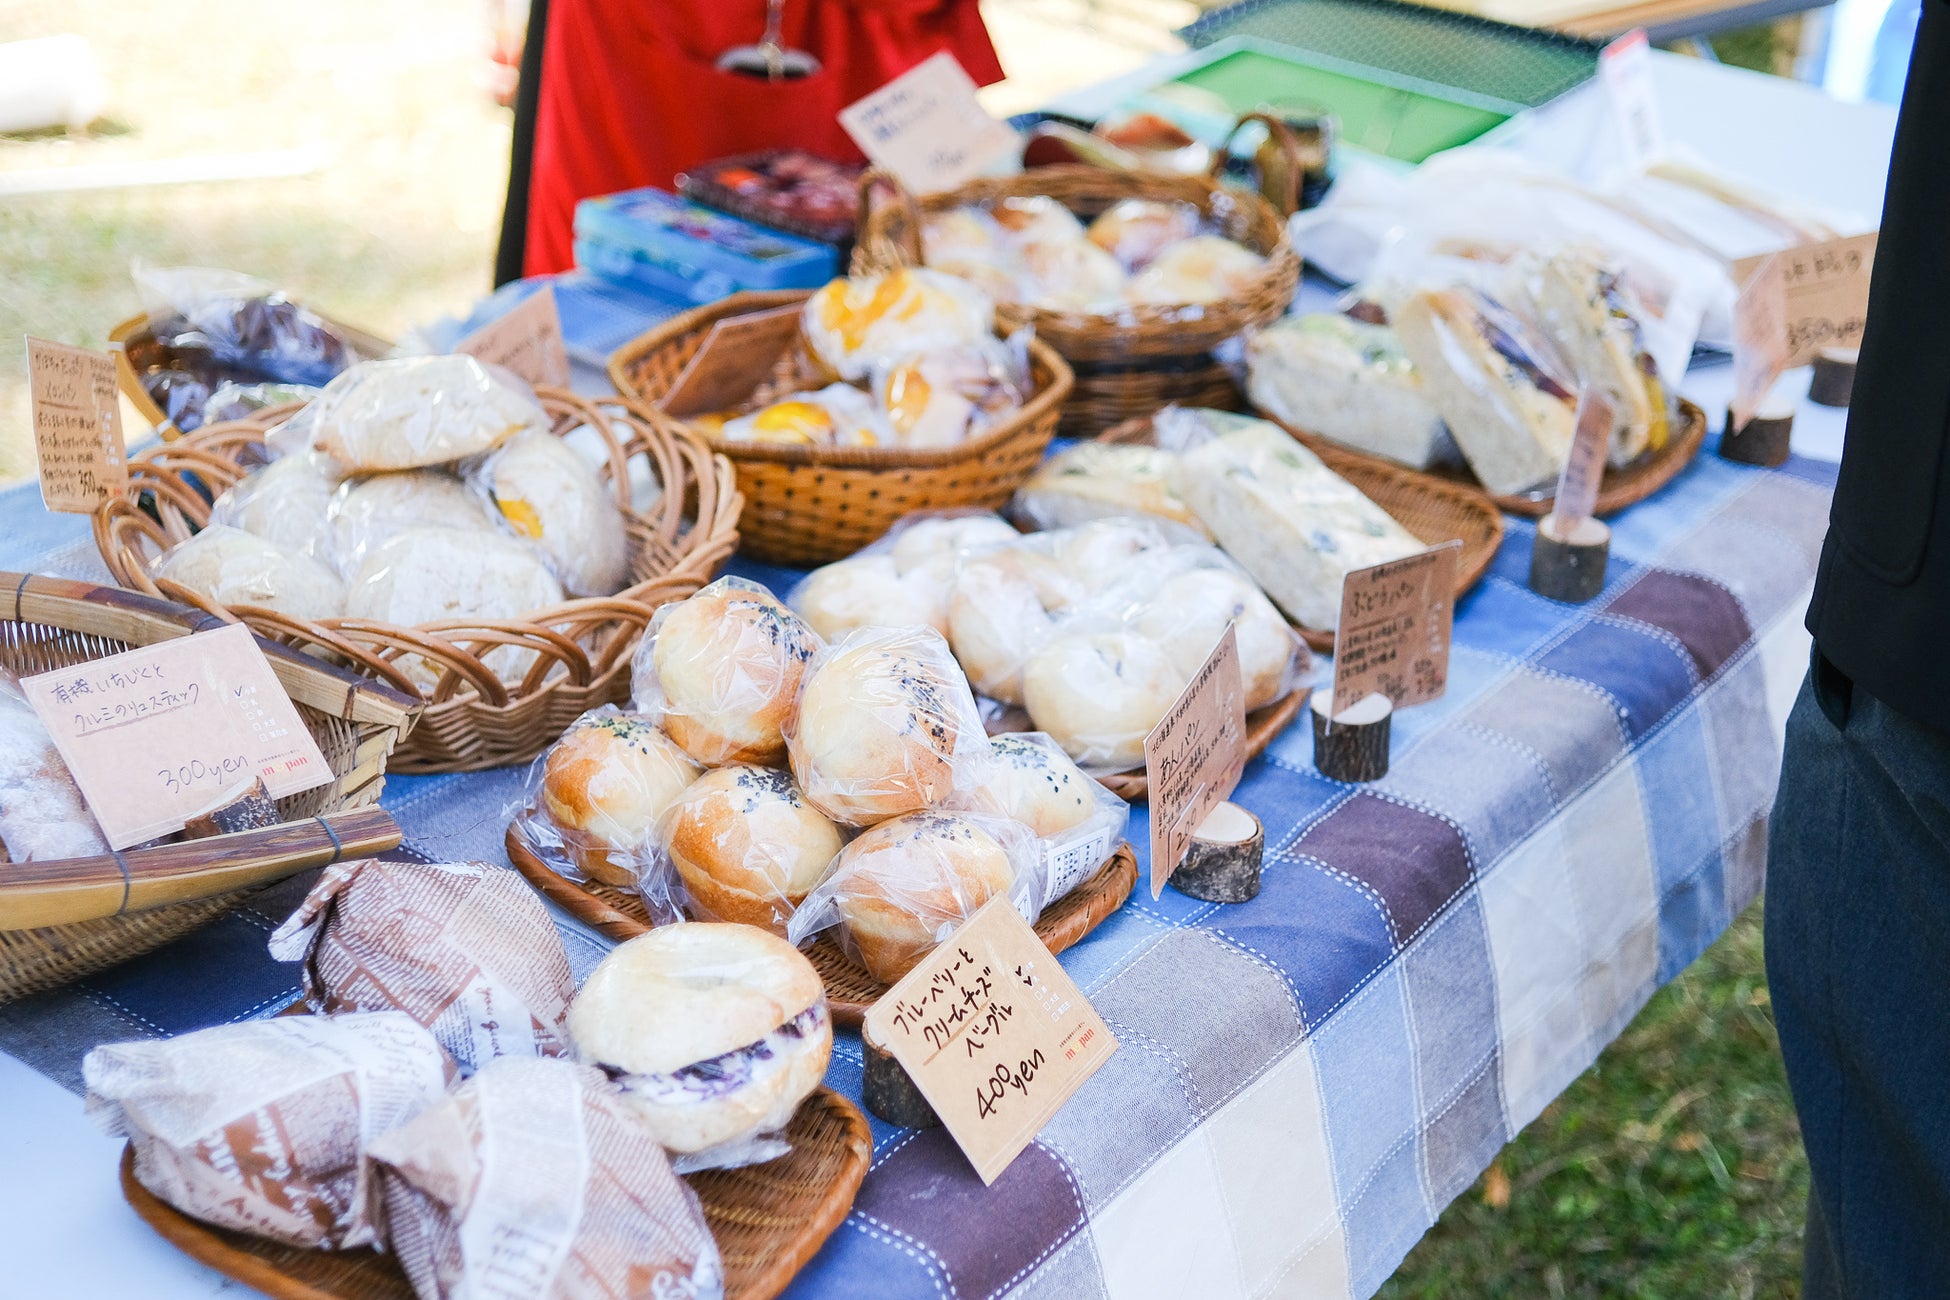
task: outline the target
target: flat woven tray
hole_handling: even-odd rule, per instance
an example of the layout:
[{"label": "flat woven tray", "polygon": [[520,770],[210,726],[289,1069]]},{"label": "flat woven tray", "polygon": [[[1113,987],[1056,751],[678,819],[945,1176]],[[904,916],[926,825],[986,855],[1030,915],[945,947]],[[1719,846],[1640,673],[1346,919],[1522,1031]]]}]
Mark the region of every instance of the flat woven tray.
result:
[{"label": "flat woven tray", "polygon": [[[1493,560],[1505,532],[1501,516],[1481,490],[1410,470],[1387,461],[1356,453],[1281,425],[1318,455],[1330,470],[1346,479],[1419,539],[1433,546],[1453,539],[1462,541],[1455,594],[1458,598],[1479,582]],[[1101,435],[1105,442],[1144,444],[1153,442],[1150,417],[1129,421]],[[1317,652],[1332,653],[1334,633],[1295,624],[1303,639]]]},{"label": "flat woven tray", "polygon": [[[787,1129],[791,1152],[764,1165],[687,1175],[686,1181],[698,1196],[726,1268],[726,1300],[769,1300],[780,1293],[846,1216],[871,1162],[872,1140],[867,1121],[850,1101],[823,1086],[802,1103]],[[200,1262],[277,1300],[414,1300],[413,1288],[392,1258],[370,1249],[335,1252],[302,1249],[203,1224],[152,1196],[133,1176],[133,1148],[124,1148],[120,1185],[129,1204],[161,1236]]]},{"label": "flat woven tray", "polygon": [[[505,836],[505,847],[515,868],[544,895],[579,920],[612,939],[623,942],[653,928],[638,894],[617,887],[572,881],[556,872],[532,852],[512,825]],[[1124,903],[1137,883],[1137,862],[1128,844],[1120,846],[1093,877],[1046,909],[1033,928],[1052,953],[1060,953],[1090,933]],[[876,980],[828,935],[822,935],[807,953],[825,984],[832,1018],[838,1025],[859,1027],[869,1008],[891,987]]]}]

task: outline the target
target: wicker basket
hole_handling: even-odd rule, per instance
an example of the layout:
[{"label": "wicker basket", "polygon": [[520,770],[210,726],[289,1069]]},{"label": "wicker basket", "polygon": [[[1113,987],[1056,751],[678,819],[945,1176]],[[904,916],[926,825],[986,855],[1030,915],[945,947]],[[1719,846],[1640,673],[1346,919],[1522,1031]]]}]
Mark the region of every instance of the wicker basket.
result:
[{"label": "wicker basket", "polygon": [[[696,1194],[725,1266],[725,1300],[768,1300],[782,1292],[847,1215],[872,1161],[872,1132],[857,1106],[823,1086],[802,1103],[786,1129],[789,1154],[763,1164],[687,1175],[685,1180]],[[371,1249],[340,1251],[307,1250],[198,1222],[151,1195],[133,1176],[133,1148],[125,1148],[120,1174],[123,1196],[138,1215],[166,1240],[200,1262],[277,1300],[414,1300],[414,1290],[393,1258]]]},{"label": "wicker basket", "polygon": [[[392,767],[410,773],[465,771],[527,761],[537,755],[584,711],[628,696],[630,655],[657,605],[689,596],[712,578],[737,545],[740,502],[728,463],[670,418],[639,407],[591,403],[564,390],[538,389],[558,435],[587,426],[608,444],[609,462],[602,471],[626,513],[633,584],[613,597],[576,600],[514,620],[455,620],[413,628],[345,618],[308,622],[255,606],[224,610],[182,587],[152,580],[147,564],[158,552],[188,537],[208,520],[210,500],[262,462],[264,432],[287,411],[263,411],[251,419],[207,427],[131,459],[129,490],[94,514],[95,540],[111,572],[129,588],[178,599],[247,623],[260,634],[308,652],[328,654],[421,699],[427,706]],[[666,490],[648,513],[630,507],[628,461],[643,456]],[[504,682],[485,666],[482,657],[503,644],[533,651],[537,659],[519,683]],[[431,689],[421,690],[396,661],[414,655],[440,672]]]},{"label": "wicker basket", "polygon": [[[880,537],[902,516],[918,509],[966,506],[998,509],[1035,468],[1056,431],[1058,409],[1072,388],[1071,368],[1047,345],[1038,339],[1029,345],[1035,393],[1024,406],[981,438],[949,448],[891,449],[769,445],[710,439],[712,448],[736,466],[738,486],[746,502],[741,524],[743,554],[760,561],[808,568],[843,558]],[[746,292],[678,315],[618,350],[610,360],[609,373],[620,393],[646,404],[660,403],[717,321],[800,302],[811,296],[805,291]],[[772,378],[754,374],[754,389]]]},{"label": "wicker basket", "polygon": [[[0,1003],[49,989],[156,948],[228,910],[245,890],[342,857],[365,855],[395,847],[402,837],[390,817],[376,807],[390,752],[416,719],[417,702],[383,686],[266,642],[265,655],[336,775],[332,783],[279,801],[286,825],[84,859],[8,864],[0,875]],[[50,578],[3,573],[0,586],[12,593],[11,612],[0,621],[0,663],[21,676],[54,670],[222,625],[202,612],[115,589]]]},{"label": "wicker basket", "polygon": [[[142,313],[121,322],[109,332],[108,339],[114,356],[118,388],[142,418],[155,428],[165,441],[184,436],[149,394],[138,373],[137,362],[154,343],[149,315]],[[379,358],[390,354],[394,344],[367,332],[331,319],[320,317],[363,358]]]},{"label": "wicker basket", "polygon": [[[1212,357],[1213,349],[1248,328],[1266,324],[1287,312],[1297,286],[1301,263],[1287,237],[1283,220],[1264,199],[1209,178],[1119,172],[1078,164],[1039,168],[1006,178],[984,178],[918,200],[875,172],[863,179],[863,198],[875,182],[891,185],[897,200],[864,214],[854,261],[855,271],[877,271],[921,260],[919,224],[925,215],[1010,197],[1049,196],[1086,221],[1126,198],[1188,201],[1218,225],[1224,234],[1265,257],[1267,262],[1244,292],[1220,303],[1189,306],[1136,306],[1115,315],[998,305],[998,316],[1011,326],[1026,324],[1083,374],[1061,423],[1064,436],[1088,436],[1128,418],[1148,414],[1165,403],[1235,406],[1229,374]],[[1218,150],[1213,167],[1223,166],[1225,151]]]}]

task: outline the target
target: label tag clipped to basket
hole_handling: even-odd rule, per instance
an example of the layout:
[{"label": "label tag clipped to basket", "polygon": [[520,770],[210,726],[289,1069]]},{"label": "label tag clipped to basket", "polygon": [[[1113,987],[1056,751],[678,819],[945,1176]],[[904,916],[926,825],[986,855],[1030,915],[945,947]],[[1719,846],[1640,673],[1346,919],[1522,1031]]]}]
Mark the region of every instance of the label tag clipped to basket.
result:
[{"label": "label tag clipped to basket", "polygon": [[657,405],[668,413],[681,419],[730,409],[746,399],[798,336],[801,306],[797,303],[719,320],[713,324],[695,352]]},{"label": "label tag clipped to basket", "polygon": [[514,308],[469,334],[454,346],[454,352],[472,356],[485,363],[502,366],[530,384],[568,388],[572,376],[553,286],[548,286],[522,300]]},{"label": "label tag clipped to basket", "polygon": [[1410,556],[1345,574],[1335,643],[1333,694],[1329,716],[1337,717],[1373,692],[1386,696],[1397,709],[1437,699],[1446,691],[1457,567],[1463,544],[1455,539]]},{"label": "label tag clipped to basket", "polygon": [[992,1184],[1118,1045],[1106,1024],[1005,894],[996,896],[871,1007],[866,1018],[866,1035],[893,1055],[940,1118],[985,1184]]},{"label": "label tag clipped to basket", "polygon": [[1235,630],[1231,624],[1183,693],[1146,737],[1144,746],[1151,827],[1150,889],[1156,900],[1188,850],[1195,831],[1209,812],[1232,793],[1243,774],[1247,747],[1243,689]]},{"label": "label tag clipped to basket", "polygon": [[21,679],[21,688],[59,750],[110,846],[118,850],[177,830],[260,777],[273,797],[282,798],[329,783],[335,775],[247,627],[232,625]]},{"label": "label tag clipped to basket", "polygon": [[91,514],[100,504],[122,494],[128,482],[114,359],[111,354],[28,337],[26,343],[33,424],[43,502],[50,511]]},{"label": "label tag clipped to basket", "polygon": [[1020,144],[1015,131],[983,110],[972,78],[951,54],[943,50],[839,112],[839,123],[872,161],[918,195],[950,189],[973,178]]}]

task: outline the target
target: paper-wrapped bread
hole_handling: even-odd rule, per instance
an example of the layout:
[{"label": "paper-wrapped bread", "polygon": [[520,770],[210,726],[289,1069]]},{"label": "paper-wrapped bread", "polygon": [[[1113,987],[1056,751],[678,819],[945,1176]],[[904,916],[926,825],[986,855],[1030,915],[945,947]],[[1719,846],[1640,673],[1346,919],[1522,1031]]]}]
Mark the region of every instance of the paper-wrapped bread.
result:
[{"label": "paper-wrapped bread", "polygon": [[373,1141],[370,1154],[387,1247],[409,1277],[418,1300],[514,1300],[612,1300],[618,1298],[722,1300],[724,1266],[695,1194],[677,1177],[663,1151],[598,1071],[557,1059],[499,1059],[412,1122]]},{"label": "paper-wrapped bread", "polygon": [[467,1075],[497,1056],[565,1055],[567,1051],[565,1018],[574,990],[573,977],[559,933],[537,894],[514,871],[482,862],[428,863],[368,859],[329,866],[298,908],[270,937],[270,953],[281,961],[302,961],[301,982],[307,1005],[318,1014],[399,1009],[427,1027]]},{"label": "paper-wrapped bread", "polygon": [[406,1014],[390,1011],[332,1017],[288,1016],[223,1025],[168,1039],[102,1045],[89,1052],[83,1064],[89,1114],[110,1134],[128,1136],[135,1151],[134,1176],[148,1191],[192,1218],[304,1248],[346,1249],[375,1243],[368,1211],[369,1170],[362,1157],[364,1146],[438,1102],[454,1073],[453,1063],[428,1031]]}]

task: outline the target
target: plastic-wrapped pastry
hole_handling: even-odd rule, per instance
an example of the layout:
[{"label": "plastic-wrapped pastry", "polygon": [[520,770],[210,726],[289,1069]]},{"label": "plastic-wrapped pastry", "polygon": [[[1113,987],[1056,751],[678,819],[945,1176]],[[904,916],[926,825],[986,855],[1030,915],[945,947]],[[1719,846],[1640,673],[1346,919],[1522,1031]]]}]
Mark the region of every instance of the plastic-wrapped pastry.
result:
[{"label": "plastic-wrapped pastry", "polygon": [[650,868],[656,822],[702,770],[649,719],[602,705],[579,718],[545,755],[536,806],[518,820],[525,837],[556,869],[580,874],[601,884],[638,887],[654,914],[675,915],[658,881],[640,879]]},{"label": "plastic-wrapped pastry", "polygon": [[301,983],[308,1007],[320,1016],[355,1011],[402,1011],[429,1029],[467,1075],[497,1056],[567,1055],[566,1016],[575,983],[560,935],[536,892],[515,871],[481,862],[427,863],[367,859],[328,867],[298,908],[271,936],[268,950],[278,961],[301,961]]},{"label": "plastic-wrapped pastry", "polygon": [[1024,293],[1031,304],[1048,309],[1096,312],[1113,310],[1123,302],[1127,289],[1136,286],[1115,258],[1087,239],[1078,238],[1062,242],[1048,241],[1024,247],[1019,253]]},{"label": "plastic-wrapped pastry", "polygon": [[1526,289],[1528,304],[1540,324],[1547,329],[1583,383],[1594,386],[1612,399],[1615,411],[1607,459],[1615,466],[1625,466],[1646,452],[1664,447],[1671,428],[1669,398],[1659,378],[1657,365],[1644,344],[1644,329],[1621,285],[1621,274],[1593,249],[1563,248],[1547,257],[1531,253],[1513,269]]},{"label": "plastic-wrapped pastry", "polygon": [[1394,330],[1337,313],[1287,316],[1253,335],[1247,342],[1248,393],[1254,405],[1290,425],[1328,440],[1420,470],[1448,456],[1453,446],[1441,417]]},{"label": "plastic-wrapped pastry", "polygon": [[1075,215],[1059,201],[1050,196],[1007,196],[991,204],[988,210],[991,219],[1005,231],[1012,246],[1022,248],[1045,243],[1069,243],[1085,238],[1085,228]]},{"label": "plastic-wrapped pastry", "polygon": [[14,862],[49,861],[98,855],[110,851],[55,744],[19,687],[17,676],[0,664],[0,845],[6,859]]},{"label": "plastic-wrapped pastry", "polygon": [[978,207],[964,206],[924,217],[921,234],[923,260],[930,266],[937,266],[942,259],[970,258],[992,260],[1000,258],[1006,252],[1007,234],[1000,222]]},{"label": "plastic-wrapped pastry", "polygon": [[1180,495],[1195,509],[1222,547],[1291,618],[1308,627],[1330,631],[1337,625],[1343,579],[1347,572],[1411,555],[1425,549],[1424,543],[1283,431],[1266,421],[1208,410],[1168,408],[1155,418],[1161,442],[1197,442],[1182,454]]},{"label": "plastic-wrapped pastry", "polygon": [[493,449],[524,429],[548,429],[548,418],[535,399],[504,372],[497,373],[468,355],[409,357],[360,363],[335,378],[318,398],[293,418],[287,437],[309,436],[310,442],[351,472],[410,469],[452,462]]},{"label": "plastic-wrapped pastry", "polygon": [[1054,542],[1056,559],[1063,571],[1087,593],[1095,594],[1132,571],[1144,556],[1161,555],[1170,549],[1170,540],[1153,520],[1128,515],[1091,521],[1070,529],[1047,535]]},{"label": "plastic-wrapped pastry", "polygon": [[689,900],[688,910],[695,918],[761,926],[783,935],[790,917],[838,853],[843,838],[837,826],[808,804],[788,773],[772,768],[736,764],[707,772],[684,791],[665,813],[656,836]]},{"label": "plastic-wrapped pastry", "polygon": [[899,980],[995,895],[1008,895],[1025,917],[1033,922],[1043,904],[1046,881],[1035,837],[1025,826],[1002,817],[934,810],[882,821],[841,850],[831,874],[816,888],[795,917],[789,933],[797,943],[837,923],[842,945],[878,980],[890,984]]},{"label": "plastic-wrapped pastry", "polygon": [[369,1212],[370,1171],[363,1159],[364,1144],[438,1103],[454,1072],[453,1063],[428,1031],[405,1014],[389,1011],[332,1017],[288,1016],[223,1025],[168,1039],[108,1044],[89,1051],[83,1063],[88,1113],[106,1132],[131,1139],[136,1180],[159,1199],[204,1222],[305,1248],[348,1249],[376,1243]]},{"label": "plastic-wrapped pastry", "polygon": [[238,528],[331,565],[333,561],[326,519],[334,494],[344,477],[328,456],[303,451],[282,457],[241,480],[216,498],[211,508],[208,524]]},{"label": "plastic-wrapped pastry", "polygon": [[1088,229],[1088,239],[1115,257],[1126,270],[1137,271],[1149,264],[1171,245],[1190,238],[1198,232],[1200,215],[1196,205],[1181,201],[1164,201],[1129,198],[1120,201],[1094,219]]},{"label": "plastic-wrapped pastry", "polygon": [[800,1104],[820,1084],[830,1059],[832,1032],[823,982],[806,957],[784,939],[754,926],[692,922],[660,927],[616,947],[588,978],[571,1011],[570,1026],[578,1058],[601,1068],[615,1083],[622,1106],[667,1149],[679,1155],[679,1170],[737,1166],[775,1158],[789,1149],[779,1136]]},{"label": "plastic-wrapped pastry", "polygon": [[362,476],[345,483],[332,499],[328,515],[333,559],[343,574],[355,574],[372,550],[407,528],[437,527],[491,533],[502,531],[490,506],[457,477],[443,470],[423,469]]},{"label": "plastic-wrapped pastry", "polygon": [[535,543],[549,559],[566,590],[579,597],[612,596],[628,582],[628,551],[624,520],[615,496],[596,469],[562,439],[544,431],[526,429],[490,455],[479,470],[479,481],[513,531]]},{"label": "plastic-wrapped pastry", "polygon": [[597,1070],[555,1059],[500,1059],[408,1124],[378,1137],[369,1148],[376,1204],[387,1244],[413,1285],[417,1300],[472,1300],[518,1296],[525,1300],[595,1300],[599,1297],[723,1300],[723,1262],[694,1193],[677,1177],[657,1140]]},{"label": "plastic-wrapped pastry", "polygon": [[994,757],[989,777],[968,802],[975,810],[1004,816],[1029,828],[1038,838],[1046,875],[1044,907],[1067,894],[1079,884],[1095,875],[1124,837],[1129,819],[1129,804],[1094,779],[1083,773],[1050,737],[1040,732],[1004,733],[990,739]]},{"label": "plastic-wrapped pastry", "polygon": [[968,556],[960,566],[948,608],[949,639],[956,658],[975,689],[983,695],[1011,704],[1022,704],[1022,669],[1027,658],[1057,632],[1057,611],[1073,592],[1069,587],[1037,582],[1024,570],[1024,562],[1036,554],[1024,548],[1009,548]]},{"label": "plastic-wrapped pastry", "polygon": [[1161,448],[1088,441],[1079,443],[1046,459],[1018,491],[1012,506],[1018,517],[1039,529],[1070,528],[1103,518],[1137,515],[1149,517],[1205,540],[1210,534],[1172,487],[1177,455]]},{"label": "plastic-wrapped pastry", "polygon": [[958,788],[974,785],[988,756],[987,738],[966,680],[938,632],[917,628],[861,628],[819,651],[808,666],[796,717],[787,723],[786,736],[793,774],[811,803],[836,821],[860,827],[942,802]]},{"label": "plastic-wrapped pastry", "polygon": [[1027,659],[1023,672],[1023,697],[1031,719],[1087,771],[1112,772],[1142,765],[1144,738],[1163,717],[1189,680],[1155,641],[1129,631],[1073,631],[1053,638]]},{"label": "plastic-wrapped pastry", "polygon": [[244,605],[267,608],[303,620],[335,618],[344,613],[348,590],[337,574],[318,561],[260,536],[232,527],[210,526],[156,558],[150,565],[151,577],[176,583],[225,607]]},{"label": "plastic-wrapped pastry", "polygon": [[1246,712],[1253,712],[1282,698],[1295,688],[1297,673],[1310,659],[1304,643],[1251,579],[1231,567],[1214,551],[1209,551],[1216,563],[1190,563],[1171,576],[1160,574],[1146,582],[1149,591],[1132,622],[1135,630],[1159,643],[1182,680],[1188,684],[1218,643],[1228,623],[1234,626]]},{"label": "plastic-wrapped pastry", "polygon": [[946,588],[927,574],[904,577],[891,553],[859,554],[816,569],[792,589],[791,605],[817,633],[830,642],[860,627],[927,627],[946,635],[947,626]]},{"label": "plastic-wrapped pastry", "polygon": [[1129,283],[1129,299],[1135,303],[1160,305],[1207,304],[1238,295],[1265,264],[1265,258],[1242,245],[1219,236],[1197,235],[1167,247]]},{"label": "plastic-wrapped pastry", "polygon": [[900,446],[945,448],[979,436],[1019,408],[1029,392],[1027,359],[1002,340],[990,338],[971,343],[910,354],[878,363],[872,371],[872,391]]},{"label": "plastic-wrapped pastry", "polygon": [[878,276],[837,279],[814,293],[806,302],[802,319],[803,334],[816,359],[842,379],[863,380],[876,362],[904,353],[978,341],[993,334],[993,301],[977,288],[958,278],[923,268],[903,268]]},{"label": "plastic-wrapped pastry", "polygon": [[816,392],[794,393],[751,413],[726,420],[715,435],[722,440],[793,445],[872,447],[892,444],[895,438],[884,413],[866,393],[849,385],[836,383]]},{"label": "plastic-wrapped pastry", "polygon": [[883,538],[902,572],[911,572],[944,559],[952,560],[962,551],[997,544],[1020,542],[1022,535],[993,512],[919,512],[905,516]]},{"label": "plastic-wrapped pastry", "polygon": [[740,577],[720,578],[686,600],[661,606],[633,658],[633,695],[637,710],[660,723],[666,733],[697,761],[709,767],[730,762],[773,764],[785,758],[784,723],[793,711],[808,662],[821,643],[810,627],[761,585]]}]

